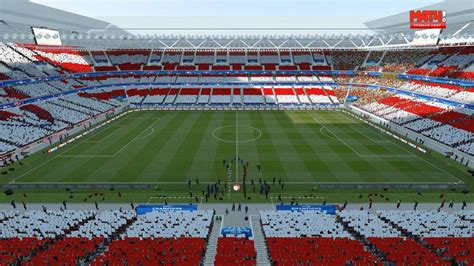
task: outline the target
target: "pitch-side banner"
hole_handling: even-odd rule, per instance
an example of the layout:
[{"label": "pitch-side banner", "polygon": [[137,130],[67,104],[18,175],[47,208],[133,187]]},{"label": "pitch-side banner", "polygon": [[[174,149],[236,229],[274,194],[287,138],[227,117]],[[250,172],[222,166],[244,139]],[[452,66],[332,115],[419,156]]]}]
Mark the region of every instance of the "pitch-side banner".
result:
[{"label": "pitch-side banner", "polygon": [[155,212],[174,211],[196,211],[197,209],[197,205],[138,205],[136,208],[137,215],[141,215],[150,212]]},{"label": "pitch-side banner", "polygon": [[336,205],[277,205],[276,207],[277,211],[318,211],[329,214],[336,214]]},{"label": "pitch-side banner", "polygon": [[244,235],[248,238],[252,236],[252,230],[248,227],[225,227],[221,229],[221,234],[225,237],[229,235],[232,236],[237,236]]}]

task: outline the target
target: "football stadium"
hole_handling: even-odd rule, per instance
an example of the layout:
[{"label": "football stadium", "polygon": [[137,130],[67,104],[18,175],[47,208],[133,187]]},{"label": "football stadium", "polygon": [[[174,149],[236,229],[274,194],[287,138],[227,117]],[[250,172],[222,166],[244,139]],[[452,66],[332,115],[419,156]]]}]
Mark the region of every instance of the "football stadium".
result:
[{"label": "football stadium", "polygon": [[286,1],[190,0],[182,1],[0,0],[0,265],[474,265],[474,12],[472,0],[387,1],[311,0]]}]

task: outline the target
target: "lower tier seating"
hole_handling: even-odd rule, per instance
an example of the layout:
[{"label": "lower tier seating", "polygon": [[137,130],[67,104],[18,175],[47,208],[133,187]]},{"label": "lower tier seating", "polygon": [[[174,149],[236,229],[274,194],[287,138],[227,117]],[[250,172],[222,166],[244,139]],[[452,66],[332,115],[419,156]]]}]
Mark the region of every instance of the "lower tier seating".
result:
[{"label": "lower tier seating", "polygon": [[45,249],[37,252],[33,257],[32,255],[26,264],[33,265],[81,265],[85,263],[89,255],[96,253],[99,246],[104,243],[104,238],[100,237],[92,238],[93,239],[78,237],[69,237],[55,242],[51,244],[45,245]]},{"label": "lower tier seating", "polygon": [[422,264],[431,265],[451,265],[448,262],[444,262],[442,258],[437,256],[426,248],[412,239],[400,238],[375,238],[369,237],[368,241],[373,244],[385,255],[385,259],[390,262],[394,263],[397,265],[418,265]]},{"label": "lower tier seating", "polygon": [[474,249],[474,239],[466,237],[467,238],[439,237],[435,238],[429,237],[422,240],[430,245],[432,250],[436,253],[450,261],[454,261],[460,265],[474,265],[474,254],[471,253]]},{"label": "lower tier seating", "polygon": [[205,250],[206,243],[203,238],[146,238],[142,239],[138,238],[125,238],[121,240],[113,241],[104,254],[95,258],[92,265],[197,265],[201,265]]},{"label": "lower tier seating", "polygon": [[218,238],[217,250],[217,254],[215,258],[215,265],[256,265],[256,252],[253,240],[249,240],[245,238],[228,237]]},{"label": "lower tier seating", "polygon": [[23,238],[15,237],[4,239],[0,238],[0,264],[5,265],[18,265],[24,258],[28,258],[32,252],[33,252],[44,246],[44,245],[51,240],[47,239],[41,239],[33,237],[25,237]]},{"label": "lower tier seating", "polygon": [[359,241],[346,238],[309,237],[298,238],[284,237],[280,238],[270,237],[267,240],[267,246],[272,264],[277,265],[372,265],[378,261],[377,257],[365,250],[363,245]]},{"label": "lower tier seating", "polygon": [[445,104],[431,101],[422,100],[409,96],[403,96],[389,96],[374,102],[357,104],[361,108],[369,112],[398,124],[438,141],[472,155],[474,148],[474,114],[472,110],[461,108],[454,108]]}]

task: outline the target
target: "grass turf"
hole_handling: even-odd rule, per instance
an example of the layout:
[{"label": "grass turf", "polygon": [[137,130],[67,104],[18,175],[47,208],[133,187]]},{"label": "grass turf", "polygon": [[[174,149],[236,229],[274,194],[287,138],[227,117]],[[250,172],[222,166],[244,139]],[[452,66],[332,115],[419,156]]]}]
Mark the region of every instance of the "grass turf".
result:
[{"label": "grass turf", "polygon": [[[317,183],[328,182],[357,183],[361,182],[396,183],[455,182],[469,178],[462,167],[439,157],[424,154],[385,135],[344,113],[331,111],[268,111],[264,112],[204,111],[199,112],[177,111],[141,111],[128,114],[91,134],[51,154],[36,154],[25,160],[24,165],[2,177],[2,181],[20,183],[64,183],[122,182],[167,184],[182,187],[183,192],[187,192],[187,180],[197,179],[201,182],[214,182],[219,179],[223,182],[229,180],[222,160],[232,161],[236,156],[249,163],[248,180],[280,178],[289,185],[307,187]],[[242,164],[233,163],[230,179],[234,182],[242,181]],[[261,172],[256,168],[261,164]]]}]

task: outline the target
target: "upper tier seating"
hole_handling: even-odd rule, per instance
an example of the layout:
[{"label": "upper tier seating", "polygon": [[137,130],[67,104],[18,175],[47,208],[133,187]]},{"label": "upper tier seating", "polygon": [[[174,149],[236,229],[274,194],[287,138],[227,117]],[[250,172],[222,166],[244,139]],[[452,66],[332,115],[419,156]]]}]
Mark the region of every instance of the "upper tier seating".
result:
[{"label": "upper tier seating", "polygon": [[118,66],[120,70],[141,70],[141,66],[145,64],[150,53],[149,51],[137,50],[107,50],[106,53],[111,63]]},{"label": "upper tier seating", "polygon": [[67,71],[72,72],[92,72],[92,68],[86,60],[82,57],[81,53],[73,48],[68,47],[64,47],[56,49],[51,48],[27,47],[39,56],[47,61],[53,65],[58,66]]},{"label": "upper tier seating", "polygon": [[473,62],[472,58],[473,50],[472,46],[457,48],[444,48],[437,50],[372,51],[371,53],[359,51],[316,51],[300,49],[296,50],[220,50],[212,51],[196,49],[178,50],[125,49],[121,50],[94,50],[88,51],[66,46],[58,48],[10,43],[0,44],[3,58],[0,58],[10,69],[6,73],[2,72],[0,79],[26,79],[32,77],[43,77],[51,74],[55,75],[78,72],[132,70],[276,70],[373,70],[377,71],[380,65],[384,72],[406,72],[410,74],[437,76],[472,79],[474,73],[472,69]]},{"label": "upper tier seating", "polygon": [[338,51],[333,51],[335,52],[331,52],[333,63],[333,67],[334,69],[343,70],[354,70],[363,63],[364,60],[367,55],[367,52],[355,51],[348,52],[346,51],[342,52]]},{"label": "upper tier seating", "polygon": [[4,43],[0,43],[0,62],[4,63],[9,67],[8,72],[2,73],[6,78],[1,79],[27,79],[31,77],[42,77],[46,76],[46,73],[42,71],[43,70],[34,63],[39,61],[32,57],[32,55],[27,52],[25,53],[20,53],[18,49],[23,49],[11,43],[6,44]]},{"label": "upper tier seating", "polygon": [[[208,51],[196,51],[194,61],[195,64],[210,65],[214,64],[214,52]],[[209,70],[208,68],[204,70]]]}]

